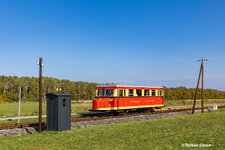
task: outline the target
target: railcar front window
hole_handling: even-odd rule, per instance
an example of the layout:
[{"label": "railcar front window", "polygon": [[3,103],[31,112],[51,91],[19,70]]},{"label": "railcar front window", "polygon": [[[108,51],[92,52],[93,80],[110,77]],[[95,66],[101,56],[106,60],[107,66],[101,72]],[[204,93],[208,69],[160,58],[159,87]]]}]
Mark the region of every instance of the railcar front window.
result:
[{"label": "railcar front window", "polygon": [[105,95],[106,97],[110,97],[113,96],[114,90],[112,89],[107,89]]},{"label": "railcar front window", "polygon": [[103,89],[99,89],[98,92],[98,97],[103,97],[104,95],[104,90]]},{"label": "railcar front window", "polygon": [[103,89],[99,89],[98,92],[98,97],[112,97],[114,92],[114,90],[112,89],[105,89],[107,90]]}]

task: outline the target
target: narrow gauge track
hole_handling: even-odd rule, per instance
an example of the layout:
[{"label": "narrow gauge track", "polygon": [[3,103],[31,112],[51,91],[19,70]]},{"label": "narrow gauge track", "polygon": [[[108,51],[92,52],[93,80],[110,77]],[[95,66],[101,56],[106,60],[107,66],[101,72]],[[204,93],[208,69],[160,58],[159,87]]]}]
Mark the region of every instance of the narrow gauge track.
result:
[{"label": "narrow gauge track", "polygon": [[[75,118],[71,119],[71,122],[80,122],[85,121],[98,120],[114,118],[118,118],[134,116],[143,115],[159,114],[163,113],[176,112],[192,110],[192,107],[182,106],[182,108],[177,107],[173,108],[162,108],[162,110],[157,110],[152,112],[136,113],[126,114],[122,114],[118,116],[117,116],[110,114],[100,114],[93,116],[90,117],[90,116],[78,118]],[[19,128],[32,127],[37,127],[39,123],[40,122],[30,122],[28,123],[22,123],[14,124],[0,125],[0,130],[7,129]],[[225,108],[225,104],[220,104],[219,103],[218,108]],[[194,109],[197,110],[201,109],[202,108],[198,106]],[[212,106],[205,106],[204,109],[207,109],[211,107]],[[43,120],[42,125],[46,125],[46,122],[44,121]]]}]

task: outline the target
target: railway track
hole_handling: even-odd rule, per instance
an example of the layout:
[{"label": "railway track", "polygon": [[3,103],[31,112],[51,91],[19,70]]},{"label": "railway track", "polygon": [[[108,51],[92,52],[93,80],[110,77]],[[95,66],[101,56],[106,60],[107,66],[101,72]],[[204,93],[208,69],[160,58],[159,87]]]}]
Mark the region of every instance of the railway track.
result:
[{"label": "railway track", "polygon": [[[109,115],[105,114],[105,115],[102,114],[89,117],[74,118],[70,120],[72,121],[70,122],[78,122],[87,121],[98,120],[114,118],[119,118],[135,116],[142,115],[160,114],[163,113],[176,112],[192,110],[192,107],[188,106],[178,106],[180,107],[168,108],[167,107],[160,109],[162,110],[157,110],[153,112],[135,113],[128,114],[124,114],[117,116],[113,115]],[[32,127],[36,127],[38,126],[38,122],[30,122],[28,123],[22,123],[14,124],[0,125],[0,130],[6,129],[21,128]],[[225,104],[218,104],[218,108],[225,108]],[[212,107],[213,106],[205,106],[204,109],[208,109]],[[200,105],[199,107],[198,105],[195,110],[197,110],[201,109]],[[42,125],[46,125],[46,124],[45,120],[42,124]]]},{"label": "railway track", "polygon": [[[12,124],[0,125],[0,130],[7,129],[19,128],[34,127],[38,126],[39,122],[30,122],[26,123],[20,123]],[[42,121],[42,125],[45,125],[46,124],[45,120],[43,123]]]}]

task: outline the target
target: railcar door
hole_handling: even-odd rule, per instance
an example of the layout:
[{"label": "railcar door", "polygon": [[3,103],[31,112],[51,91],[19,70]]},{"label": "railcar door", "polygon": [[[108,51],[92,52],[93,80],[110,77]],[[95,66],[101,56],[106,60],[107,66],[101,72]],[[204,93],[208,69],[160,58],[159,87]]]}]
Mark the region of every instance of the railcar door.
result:
[{"label": "railcar door", "polygon": [[124,99],[125,93],[125,89],[118,89],[118,93],[117,106],[117,110],[122,109],[120,108],[124,107]]}]

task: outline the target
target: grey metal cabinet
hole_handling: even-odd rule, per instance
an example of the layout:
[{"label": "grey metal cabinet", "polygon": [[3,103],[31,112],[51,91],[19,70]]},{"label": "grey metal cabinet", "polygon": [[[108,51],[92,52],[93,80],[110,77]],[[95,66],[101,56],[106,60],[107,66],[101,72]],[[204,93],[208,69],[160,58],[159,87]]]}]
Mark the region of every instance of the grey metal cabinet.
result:
[{"label": "grey metal cabinet", "polygon": [[71,130],[71,95],[69,94],[48,94],[47,97],[47,118],[47,130],[50,131],[60,131]]}]

